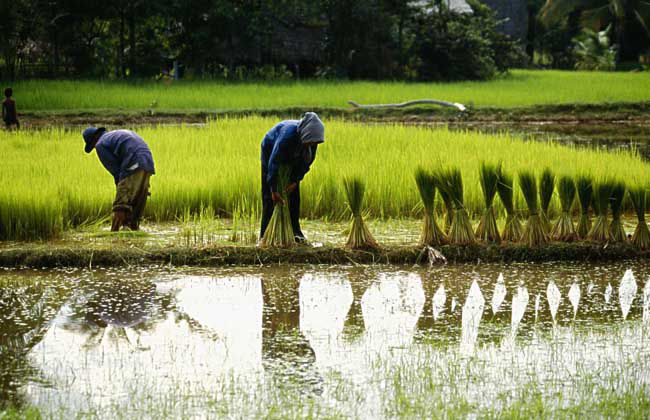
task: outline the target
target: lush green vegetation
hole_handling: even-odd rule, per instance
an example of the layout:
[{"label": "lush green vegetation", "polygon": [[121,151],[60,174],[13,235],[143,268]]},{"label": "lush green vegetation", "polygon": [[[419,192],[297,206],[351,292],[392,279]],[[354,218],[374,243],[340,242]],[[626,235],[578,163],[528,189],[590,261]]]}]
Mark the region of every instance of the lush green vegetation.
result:
[{"label": "lush green vegetation", "polygon": [[[360,175],[366,185],[364,204],[373,217],[420,217],[422,206],[413,175],[417,167],[434,169],[442,165],[453,165],[461,170],[464,188],[464,203],[472,218],[482,214],[485,206],[479,180],[480,162],[496,163],[502,160],[507,171],[531,170],[538,175],[545,167],[553,167],[559,176],[585,173],[618,177],[632,189],[650,177],[650,167],[633,153],[578,149],[550,143],[527,142],[507,134],[491,135],[395,125],[370,126],[331,120],[327,124],[327,142],[320,148],[318,158],[301,189],[303,214],[311,218],[342,219],[348,217],[342,180],[345,175]],[[114,192],[112,178],[99,163],[96,156],[83,153],[81,132],[53,129],[40,131],[0,132],[0,155],[4,157],[0,170],[3,187],[0,191],[0,239],[52,237],[66,228],[98,220],[109,215]],[[210,208],[218,214],[246,214],[259,208],[259,145],[264,134],[277,120],[269,118],[218,119],[203,127],[151,127],[138,130],[152,148],[158,171],[152,179],[152,195],[144,216],[157,221],[171,221],[186,218],[187,214]],[[515,185],[515,207],[522,211],[524,205],[519,186]],[[550,215],[559,214],[559,200],[554,195]],[[505,215],[500,200],[495,200],[495,209],[500,216]],[[631,213],[632,207],[628,204],[625,209]],[[438,210],[444,207],[437,201]]]},{"label": "lush green vegetation", "polygon": [[491,82],[427,83],[319,81],[263,83],[230,83],[199,81],[193,82],[183,81],[170,84],[147,82],[46,81],[42,80],[17,82],[13,84],[15,97],[20,111],[92,111],[109,110],[112,114],[119,110],[144,110],[153,109],[157,111],[195,110],[279,109],[291,107],[347,107],[347,100],[353,100],[362,103],[389,103],[426,98],[442,99],[480,107],[516,107],[546,104],[633,102],[650,101],[650,76],[646,73],[626,73],[535,71],[518,70]]}]

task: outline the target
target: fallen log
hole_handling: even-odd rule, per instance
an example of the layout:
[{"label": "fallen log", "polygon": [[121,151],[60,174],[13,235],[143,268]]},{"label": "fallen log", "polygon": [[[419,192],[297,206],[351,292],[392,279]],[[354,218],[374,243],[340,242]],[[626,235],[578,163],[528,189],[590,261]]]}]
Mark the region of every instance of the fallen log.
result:
[{"label": "fallen log", "polygon": [[360,104],[351,100],[347,102],[355,108],[363,109],[384,108],[401,108],[415,105],[426,104],[432,104],[446,107],[450,107],[455,108],[462,112],[466,111],[466,108],[463,104],[431,99],[423,99],[419,100],[414,100],[400,103],[392,104]]}]

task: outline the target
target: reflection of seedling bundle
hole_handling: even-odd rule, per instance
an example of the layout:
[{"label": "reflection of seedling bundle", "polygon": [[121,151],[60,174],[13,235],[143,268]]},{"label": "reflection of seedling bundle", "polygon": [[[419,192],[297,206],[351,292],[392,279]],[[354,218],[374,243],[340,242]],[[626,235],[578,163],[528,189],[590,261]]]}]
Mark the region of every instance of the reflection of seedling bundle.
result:
[{"label": "reflection of seedling bundle", "polygon": [[606,180],[602,180],[595,184],[593,188],[593,199],[592,203],[596,219],[588,235],[588,239],[593,241],[606,242],[610,240],[611,238],[610,230],[608,228],[607,217],[609,202],[613,188],[613,182]]},{"label": "reflection of seedling bundle", "polygon": [[527,171],[519,173],[519,183],[525,200],[527,204],[529,215],[522,236],[521,241],[531,246],[537,246],[547,242],[548,238],[539,214],[539,210],[537,198],[537,188],[534,175]]},{"label": "reflection of seedling bundle", "polygon": [[275,204],[272,217],[261,241],[261,246],[278,247],[283,247],[285,248],[292,247],[295,243],[289,212],[287,197],[285,190],[289,183],[290,169],[284,166],[279,169],[277,188],[281,196],[283,201]]},{"label": "reflection of seedling bundle", "polygon": [[343,181],[348,202],[352,215],[352,222],[348,239],[346,246],[353,249],[358,249],[377,248],[378,245],[368,229],[363,219],[361,210],[365,189],[364,183],[359,178],[345,178]]},{"label": "reflection of seedling bundle", "polygon": [[479,239],[487,242],[498,243],[501,241],[497,226],[495,212],[493,206],[494,198],[497,192],[498,178],[499,167],[492,165],[481,163],[479,170],[480,183],[485,203],[485,208],[476,231],[476,235]]},{"label": "reflection of seedling bundle", "polygon": [[514,207],[514,186],[513,177],[508,173],[503,170],[501,164],[498,168],[498,177],[497,190],[501,201],[507,213],[505,225],[501,236],[504,241],[515,242],[521,239],[523,232],[523,228]]},{"label": "reflection of seedling bundle", "polygon": [[577,229],[577,234],[580,239],[586,239],[592,226],[589,214],[589,209],[592,202],[593,192],[593,184],[591,178],[587,176],[582,175],[577,177],[576,182],[577,192],[581,210],[580,218]]},{"label": "reflection of seedling bundle", "polygon": [[436,191],[435,181],[433,175],[418,167],[415,174],[415,178],[424,208],[424,217],[420,241],[422,245],[438,246],[447,243],[447,239],[444,233],[438,225],[434,213],[434,206]]},{"label": "reflection of seedling bundle", "polygon": [[632,237],[632,242],[635,247],[644,250],[650,249],[650,230],[649,230],[645,220],[646,196],[646,191],[645,187],[639,186],[629,190],[629,195],[634,206],[636,214],[637,214],[638,222]]},{"label": "reflection of seedling bundle", "polygon": [[452,218],[449,234],[449,241],[453,244],[471,244],[475,242],[475,237],[469,217],[468,213],[464,205],[462,176],[460,170],[455,168],[442,169],[437,172],[435,176],[440,190],[448,194],[453,205]]},{"label": "reflection of seedling bundle", "polygon": [[552,233],[552,238],[556,240],[567,241],[572,241],[576,239],[577,235],[571,217],[571,210],[576,194],[576,187],[572,178],[568,176],[562,176],[559,180],[558,185],[558,189],[561,205],[561,213],[559,218],[554,226]]},{"label": "reflection of seedling bundle", "polygon": [[540,178],[539,191],[541,208],[540,217],[544,230],[547,235],[550,233],[551,229],[550,219],[548,214],[551,200],[552,198],[555,185],[555,176],[549,168],[543,170]]},{"label": "reflection of seedling bundle", "polygon": [[623,242],[628,240],[621,220],[623,200],[624,200],[626,188],[624,182],[617,182],[613,184],[612,193],[610,199],[610,204],[613,218],[610,227],[610,234],[613,240],[617,242]]}]

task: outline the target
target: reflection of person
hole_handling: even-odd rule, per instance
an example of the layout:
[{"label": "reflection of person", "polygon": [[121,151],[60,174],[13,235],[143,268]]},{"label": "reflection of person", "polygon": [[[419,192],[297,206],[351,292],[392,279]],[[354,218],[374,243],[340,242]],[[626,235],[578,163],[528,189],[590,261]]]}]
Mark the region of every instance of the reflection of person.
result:
[{"label": "reflection of person", "polygon": [[288,166],[290,170],[290,180],[286,191],[289,195],[288,201],[291,221],[294,236],[297,242],[304,242],[305,239],[299,224],[300,208],[300,183],[316,158],[317,145],[324,142],[324,126],[317,114],[308,111],[301,120],[289,120],[278,123],[264,136],[261,146],[262,198],[263,207],[260,237],[263,236],[273,213],[274,204],[283,200],[277,189],[279,170],[281,166]]},{"label": "reflection of person", "polygon": [[11,129],[11,125],[15,125],[17,129],[21,127],[20,126],[17,116],[16,103],[12,97],[13,95],[13,91],[11,87],[9,87],[4,90],[5,99],[2,104],[2,117],[4,122],[7,129]]},{"label": "reflection of person", "polygon": [[318,394],[322,393],[322,384],[323,380],[315,365],[316,359],[314,351],[300,330],[299,280],[295,278],[278,277],[262,279],[263,306],[262,353],[263,364],[266,371],[277,375],[277,378],[288,384],[292,383],[301,387],[301,391]]},{"label": "reflection of person", "polygon": [[155,172],[153,158],[149,148],[142,138],[132,131],[128,130],[118,130],[106,132],[105,128],[88,127],[83,133],[85,144],[85,152],[90,153],[94,148],[102,164],[113,175],[117,189],[113,207],[112,231],[118,231],[124,224],[133,230],[138,230],[140,218],[144,210],[149,191],[149,179]]}]

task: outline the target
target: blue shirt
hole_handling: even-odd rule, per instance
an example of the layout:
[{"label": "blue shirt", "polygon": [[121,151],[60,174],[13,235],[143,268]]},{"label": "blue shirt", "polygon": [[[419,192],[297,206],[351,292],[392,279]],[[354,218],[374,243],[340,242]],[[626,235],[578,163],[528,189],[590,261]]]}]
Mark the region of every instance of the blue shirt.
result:
[{"label": "blue shirt", "polygon": [[142,138],[132,131],[128,130],[116,130],[102,134],[95,147],[98,156],[102,164],[113,176],[116,184],[131,175],[137,170],[143,170],[151,174],[155,174],[154,164],[151,152],[149,148]]},{"label": "blue shirt", "polygon": [[261,145],[261,163],[263,172],[266,173],[266,180],[269,184],[272,191],[276,191],[277,187],[277,179],[280,166],[286,165],[291,168],[290,181],[295,182],[301,181],[309,170],[311,165],[316,158],[317,144],[311,145],[308,149],[303,147],[298,131],[299,120],[287,120],[276,124],[265,136]]}]

